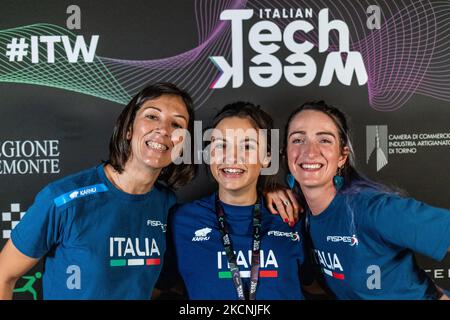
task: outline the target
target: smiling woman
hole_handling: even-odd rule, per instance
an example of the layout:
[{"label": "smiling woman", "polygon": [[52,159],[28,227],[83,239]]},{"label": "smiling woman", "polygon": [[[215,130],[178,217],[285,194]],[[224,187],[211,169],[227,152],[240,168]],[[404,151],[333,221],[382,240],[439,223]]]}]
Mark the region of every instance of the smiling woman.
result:
[{"label": "smiling woman", "polygon": [[186,92],[169,83],[157,83],[146,87],[137,94],[124,109],[118,118],[111,137],[109,159],[104,164],[75,174],[49,184],[40,192],[22,220],[11,233],[11,238],[0,253],[0,299],[10,299],[17,279],[38,263],[41,258],[45,260],[45,271],[43,277],[44,299],[149,299],[161,269],[161,263],[166,247],[166,228],[169,209],[175,204],[176,198],[171,188],[186,184],[194,175],[194,166],[190,164],[174,165],[170,154],[182,149],[183,138],[173,132],[178,129],[193,130],[192,100]]},{"label": "smiling woman", "polygon": [[[214,131],[211,138],[211,162],[210,169],[213,176],[219,185],[219,196],[223,201],[234,203],[240,205],[246,205],[255,203],[257,199],[257,185],[261,170],[263,166],[267,166],[270,160],[268,154],[263,159],[259,159],[259,143],[257,139],[258,135],[254,125],[249,119],[234,116],[221,119],[214,127]],[[266,145],[266,140],[260,142]],[[268,178],[262,176],[261,179]]]},{"label": "smiling woman", "polygon": [[[347,160],[349,150],[349,146],[340,144],[338,129],[334,122],[330,120],[329,116],[322,112],[314,110],[306,110],[296,115],[291,121],[289,129],[287,148],[287,152],[290,160],[288,163],[290,172],[300,181],[302,181],[302,188],[303,194],[308,194],[313,198],[317,197],[315,193],[334,195],[330,191],[334,190],[333,178],[338,170],[341,170]],[[314,212],[325,209],[321,207],[327,202],[322,200],[316,204],[317,208],[309,206]]]},{"label": "smiling woman", "polygon": [[218,191],[209,196],[181,206],[175,210],[172,223],[173,239],[179,271],[185,283],[190,299],[228,299],[232,300],[257,299],[303,299],[299,270],[303,263],[303,238],[299,226],[291,228],[277,216],[270,213],[261,196],[261,192],[271,177],[261,175],[261,170],[269,165],[271,158],[269,153],[271,141],[269,135],[258,135],[258,129],[272,130],[272,118],[258,106],[245,102],[237,102],[224,107],[213,119],[210,150],[211,156],[210,167],[211,173],[218,185]]},{"label": "smiling woman", "polygon": [[182,148],[182,138],[178,135],[171,135],[178,129],[187,129],[191,134],[193,130],[194,115],[191,98],[188,94],[172,85],[164,83],[151,86],[144,89],[132,99],[119,116],[110,141],[110,155],[106,168],[108,174],[117,176],[123,172],[125,165],[129,165],[129,170],[142,174],[139,170],[144,168],[143,172],[155,170],[160,174],[159,179],[171,187],[182,186],[193,178],[195,171],[195,167],[192,162],[176,165],[172,163],[171,155],[173,148]]},{"label": "smiling woman", "polygon": [[428,299],[447,298],[443,293],[417,264],[414,255],[415,251],[440,261],[444,258],[450,246],[450,210],[433,207],[414,199],[402,197],[385,187],[366,178],[356,169],[354,155],[345,116],[340,110],[323,102],[307,102],[294,111],[287,121],[285,143],[288,168],[295,179],[293,188],[303,207],[307,209],[305,224],[307,247],[314,253],[317,270],[317,275],[324,285],[329,288],[338,299]]}]

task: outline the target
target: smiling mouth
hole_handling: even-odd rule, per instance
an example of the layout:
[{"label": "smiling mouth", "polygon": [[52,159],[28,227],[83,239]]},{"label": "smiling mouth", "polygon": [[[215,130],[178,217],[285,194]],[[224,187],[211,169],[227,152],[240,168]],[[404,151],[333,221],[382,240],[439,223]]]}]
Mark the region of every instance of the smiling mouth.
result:
[{"label": "smiling mouth", "polygon": [[323,164],[317,163],[301,163],[300,166],[303,170],[312,171],[321,169],[323,166]]},{"label": "smiling mouth", "polygon": [[149,148],[159,151],[166,151],[170,148],[169,147],[163,144],[158,143],[153,141],[147,141],[146,144]]},{"label": "smiling mouth", "polygon": [[219,170],[222,171],[225,175],[238,176],[242,175],[245,171],[245,170],[238,168],[223,168]]}]

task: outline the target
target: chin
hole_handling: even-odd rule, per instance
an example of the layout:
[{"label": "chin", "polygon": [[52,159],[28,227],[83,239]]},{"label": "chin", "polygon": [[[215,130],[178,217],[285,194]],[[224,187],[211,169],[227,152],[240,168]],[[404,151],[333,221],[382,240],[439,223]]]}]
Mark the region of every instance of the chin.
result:
[{"label": "chin", "polygon": [[223,182],[223,180],[220,184],[221,187],[229,191],[237,191],[245,187],[245,184],[241,183],[235,183]]},{"label": "chin", "polygon": [[172,163],[171,161],[154,160],[150,160],[145,162],[148,168],[149,167],[153,169],[163,169],[168,166]]},{"label": "chin", "polygon": [[317,182],[307,181],[303,181],[305,182],[300,183],[300,186],[303,188],[315,188],[320,186],[321,185]]}]

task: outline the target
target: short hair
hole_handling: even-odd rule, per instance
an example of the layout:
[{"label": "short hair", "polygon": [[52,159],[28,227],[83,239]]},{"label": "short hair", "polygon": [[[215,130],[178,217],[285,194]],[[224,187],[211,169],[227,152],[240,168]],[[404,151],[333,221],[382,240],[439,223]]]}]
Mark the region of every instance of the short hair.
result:
[{"label": "short hair", "polygon": [[[105,162],[110,164],[119,173],[123,172],[125,164],[129,159],[131,152],[131,146],[130,141],[127,137],[128,133],[132,131],[134,121],[137,113],[146,101],[152,100],[164,95],[168,95],[179,96],[183,101],[186,107],[189,117],[188,130],[192,137],[193,132],[194,114],[192,98],[187,92],[179,88],[175,84],[164,82],[160,82],[148,85],[135,95],[122,111],[117,120],[110,139],[109,148],[109,159]],[[186,184],[195,176],[196,168],[192,161],[188,164],[183,163],[179,165],[171,164],[162,170],[158,181],[163,183],[172,188],[176,188]]]},{"label": "short hair", "polygon": [[[270,132],[274,126],[272,117],[261,108],[261,107],[250,102],[240,101],[239,101],[225,105],[214,117],[211,128],[215,128],[221,121],[227,118],[235,117],[247,119],[253,124],[256,129],[265,129],[268,131],[267,138],[267,150],[271,150],[271,136]],[[258,186],[259,192],[272,188],[274,184],[274,176],[261,176],[258,180]]]}]

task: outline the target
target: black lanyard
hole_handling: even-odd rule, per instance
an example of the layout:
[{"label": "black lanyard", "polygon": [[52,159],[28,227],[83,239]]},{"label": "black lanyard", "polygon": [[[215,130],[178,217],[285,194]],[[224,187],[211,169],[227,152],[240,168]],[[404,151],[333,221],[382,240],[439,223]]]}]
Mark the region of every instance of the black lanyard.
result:
[{"label": "black lanyard", "polygon": [[[220,202],[218,195],[216,193],[215,204],[217,217],[222,241],[226,254],[233,281],[239,300],[246,300],[239,268],[237,264],[236,257],[228,230],[228,227],[225,221],[225,215],[224,210]],[[253,233],[252,250],[251,273],[251,280],[248,300],[255,300],[257,287],[259,278],[260,258],[261,216],[259,200],[254,206],[253,215]]]}]

